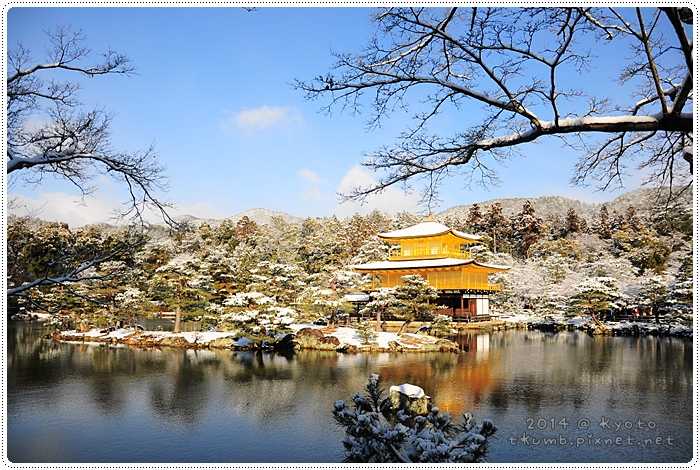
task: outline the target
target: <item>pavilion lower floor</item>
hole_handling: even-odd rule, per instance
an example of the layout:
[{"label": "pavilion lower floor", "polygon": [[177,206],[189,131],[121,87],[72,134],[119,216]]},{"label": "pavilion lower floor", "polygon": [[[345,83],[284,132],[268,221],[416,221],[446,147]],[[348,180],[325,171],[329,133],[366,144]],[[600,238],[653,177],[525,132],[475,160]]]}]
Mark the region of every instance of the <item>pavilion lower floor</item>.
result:
[{"label": "pavilion lower floor", "polygon": [[470,321],[476,319],[490,316],[489,301],[489,291],[469,291],[459,291],[449,292],[441,291],[436,302],[437,305],[448,307],[445,313],[457,321],[462,320]]}]

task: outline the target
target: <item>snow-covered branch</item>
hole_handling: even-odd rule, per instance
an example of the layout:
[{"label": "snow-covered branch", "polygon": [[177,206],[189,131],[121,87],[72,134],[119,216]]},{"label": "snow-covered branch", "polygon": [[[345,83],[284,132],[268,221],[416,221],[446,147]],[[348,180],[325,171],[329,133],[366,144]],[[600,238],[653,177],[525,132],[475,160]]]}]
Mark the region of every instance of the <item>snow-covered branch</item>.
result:
[{"label": "snow-covered branch", "polygon": [[[465,170],[470,181],[474,172],[487,184],[495,176],[489,161],[507,156],[511,150],[545,136],[576,137],[569,145],[585,152],[582,159],[592,162],[591,156],[599,152],[594,141],[596,134],[633,135],[627,142],[636,142],[635,151],[618,152],[613,177],[621,176],[627,161],[635,161],[640,167],[654,166],[655,184],[669,184],[667,167],[675,165],[676,180],[683,174],[676,163],[689,160],[667,147],[662,155],[640,136],[647,135],[691,138],[693,119],[690,107],[693,77],[687,51],[692,50],[691,31],[683,26],[692,22],[692,12],[677,8],[659,9],[532,8],[436,9],[391,7],[376,14],[377,34],[360,54],[337,54],[337,62],[331,73],[296,83],[309,99],[329,97],[328,110],[337,107],[359,111],[367,98],[373,108],[369,124],[376,125],[394,110],[416,107],[418,93],[424,93],[423,108],[414,115],[416,125],[406,130],[395,147],[374,152],[364,164],[378,173],[378,184],[346,194],[352,198],[362,198],[396,184],[409,184],[418,178],[425,183],[426,200],[431,201],[440,182],[454,170]],[[588,51],[588,44],[603,38],[620,43],[633,51],[631,62],[619,66],[620,81],[631,84],[630,103],[623,103],[616,92],[605,98],[586,91],[585,73],[596,65]],[[465,116],[464,128],[451,137],[426,134],[430,122],[450,106],[458,112],[470,101],[485,109],[481,122],[474,124],[473,112]],[[577,182],[595,174],[608,184],[607,165],[594,163],[594,171],[587,171]],[[676,36],[662,37],[659,22],[671,21]],[[571,72],[583,79],[571,84]],[[692,171],[685,171],[685,179],[692,178]]]}]

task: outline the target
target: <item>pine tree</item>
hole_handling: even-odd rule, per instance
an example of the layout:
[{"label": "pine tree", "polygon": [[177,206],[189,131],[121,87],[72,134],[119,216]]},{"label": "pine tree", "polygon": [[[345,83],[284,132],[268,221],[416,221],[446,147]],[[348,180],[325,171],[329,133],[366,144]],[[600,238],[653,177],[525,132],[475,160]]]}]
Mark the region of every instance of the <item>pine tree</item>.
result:
[{"label": "pine tree", "polygon": [[483,231],[484,227],[484,218],[482,214],[480,206],[474,202],[470,208],[468,212],[467,218],[466,225],[469,231],[473,233],[479,233]]},{"label": "pine tree", "polygon": [[373,373],[370,377],[364,394],[354,394],[350,407],[344,400],[335,401],[332,413],[336,422],[345,429],[345,437],[342,442],[345,452],[345,461],[357,463],[467,463],[480,461],[486,451],[488,439],[497,430],[491,421],[485,420],[478,426],[470,414],[465,414],[463,423],[454,425],[449,414],[442,413],[434,406],[426,416],[419,416],[405,406],[395,410],[382,388],[379,376]]},{"label": "pine tree", "polygon": [[626,210],[625,209],[624,222],[625,226],[630,230],[636,231],[642,229],[642,223],[640,218],[637,214],[636,209],[632,206],[628,206]]},{"label": "pine tree", "polygon": [[490,240],[492,250],[495,254],[499,251],[503,251],[503,249],[508,243],[507,239],[511,233],[509,221],[508,220],[503,213],[502,205],[497,202],[490,206],[483,220],[483,231],[486,233]]},{"label": "pine tree", "polygon": [[396,297],[399,302],[399,306],[393,311],[395,317],[405,320],[398,333],[402,333],[411,322],[418,319],[423,320],[431,320],[435,307],[430,303],[437,299],[437,290],[433,287],[422,277],[418,275],[402,276],[402,284],[396,287]]},{"label": "pine tree", "polygon": [[671,311],[675,315],[689,315],[692,319],[693,311],[693,293],[694,289],[693,268],[693,257],[691,251],[685,257],[671,283],[668,299],[668,305]]},{"label": "pine tree", "polygon": [[544,235],[544,228],[542,219],[537,216],[532,204],[529,200],[524,203],[521,211],[513,217],[512,221],[513,233],[518,251],[522,256],[528,258],[530,247],[538,241]]},{"label": "pine tree", "polygon": [[573,308],[590,314],[593,319],[597,321],[600,315],[621,307],[622,296],[616,279],[608,277],[595,277],[585,280],[576,287],[577,292],[571,299],[571,304]]},{"label": "pine tree", "polygon": [[390,314],[402,306],[397,296],[396,288],[382,288],[377,291],[370,293],[370,300],[359,313],[364,316],[376,317],[376,327],[377,331],[381,331],[382,317],[385,315]]},{"label": "pine tree", "polygon": [[613,233],[619,230],[624,230],[626,226],[626,220],[624,215],[620,213],[616,210],[613,210],[610,220],[611,229]]},{"label": "pine tree", "polygon": [[651,314],[655,317],[656,323],[659,323],[659,315],[660,311],[665,305],[668,299],[668,290],[666,280],[664,276],[652,276],[644,279],[641,286],[638,296],[639,304],[649,309]]},{"label": "pine tree", "polygon": [[244,216],[237,221],[234,230],[234,234],[238,242],[250,243],[254,236],[258,233],[259,229],[258,224],[246,216]]},{"label": "pine tree", "polygon": [[564,234],[567,235],[574,233],[582,232],[582,220],[578,215],[574,208],[569,208],[566,215],[564,223]]},{"label": "pine tree", "polygon": [[361,340],[365,345],[375,342],[377,337],[374,326],[368,321],[361,321],[356,328],[357,333]]},{"label": "pine tree", "polygon": [[611,238],[612,234],[612,227],[610,219],[609,211],[606,205],[602,205],[599,211],[597,219],[594,225],[594,230],[599,234],[600,238],[607,239]]},{"label": "pine tree", "polygon": [[358,264],[376,261],[382,261],[388,259],[389,250],[389,246],[376,236],[372,236],[367,238],[359,248],[354,256],[351,260],[351,264]]}]

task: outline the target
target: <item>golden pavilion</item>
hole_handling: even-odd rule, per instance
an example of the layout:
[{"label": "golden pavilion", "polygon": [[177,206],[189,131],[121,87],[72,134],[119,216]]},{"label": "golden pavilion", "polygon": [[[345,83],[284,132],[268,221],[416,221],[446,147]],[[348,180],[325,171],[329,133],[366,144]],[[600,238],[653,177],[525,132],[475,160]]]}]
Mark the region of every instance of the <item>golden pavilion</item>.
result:
[{"label": "golden pavilion", "polygon": [[381,239],[390,244],[389,260],[360,264],[353,266],[356,271],[371,275],[371,289],[382,287],[394,287],[401,284],[403,276],[414,274],[422,276],[428,283],[439,291],[438,303],[452,309],[453,319],[472,319],[476,316],[489,316],[489,296],[492,292],[501,290],[502,286],[489,281],[489,274],[510,269],[508,266],[493,265],[474,260],[471,255],[471,246],[479,242],[481,237],[452,229],[430,218],[420,223],[403,229],[377,234]]}]

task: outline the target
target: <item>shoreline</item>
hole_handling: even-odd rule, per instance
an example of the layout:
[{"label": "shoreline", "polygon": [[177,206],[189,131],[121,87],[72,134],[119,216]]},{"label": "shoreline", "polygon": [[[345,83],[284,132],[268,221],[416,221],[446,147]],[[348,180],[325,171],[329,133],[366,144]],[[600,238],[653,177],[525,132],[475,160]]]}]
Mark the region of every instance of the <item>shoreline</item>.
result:
[{"label": "shoreline", "polygon": [[268,350],[282,351],[301,350],[322,350],[342,353],[383,352],[410,353],[433,352],[448,352],[457,353],[461,351],[459,345],[452,341],[431,336],[410,333],[398,334],[378,331],[375,342],[365,343],[360,340],[355,329],[344,327],[321,328],[310,325],[292,325],[292,333],[279,335],[272,341],[251,339],[234,332],[211,331],[207,332],[189,332],[145,331],[137,328],[101,329],[96,328],[83,332],[74,330],[56,331],[50,335],[53,340],[64,342],[115,344],[146,348],[157,347],[170,347],[190,349],[225,349],[235,351]]},{"label": "shoreline", "polygon": [[602,321],[595,323],[590,316],[577,316],[573,317],[553,316],[541,317],[522,315],[517,315],[509,317],[501,317],[506,324],[505,329],[516,328],[556,333],[563,331],[582,331],[593,336],[624,336],[628,337],[641,336],[662,336],[692,339],[694,334],[693,327],[684,325],[678,322],[666,320],[662,323],[622,320],[624,321]]}]

